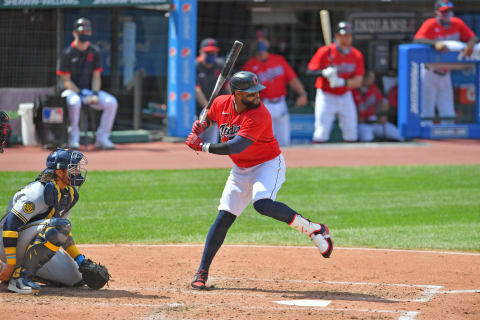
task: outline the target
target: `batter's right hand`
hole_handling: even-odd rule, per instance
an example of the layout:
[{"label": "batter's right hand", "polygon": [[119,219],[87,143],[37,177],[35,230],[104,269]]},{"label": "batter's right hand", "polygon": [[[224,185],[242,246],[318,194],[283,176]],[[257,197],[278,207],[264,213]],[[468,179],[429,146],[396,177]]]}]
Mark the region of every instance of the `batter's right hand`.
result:
[{"label": "batter's right hand", "polygon": [[4,264],[3,268],[0,273],[0,281],[5,282],[9,281],[12,275],[15,266],[7,264]]},{"label": "batter's right hand", "polygon": [[207,125],[206,121],[205,120],[202,124],[199,120],[197,120],[193,123],[192,127],[192,131],[191,132],[196,134],[199,135],[203,132]]}]

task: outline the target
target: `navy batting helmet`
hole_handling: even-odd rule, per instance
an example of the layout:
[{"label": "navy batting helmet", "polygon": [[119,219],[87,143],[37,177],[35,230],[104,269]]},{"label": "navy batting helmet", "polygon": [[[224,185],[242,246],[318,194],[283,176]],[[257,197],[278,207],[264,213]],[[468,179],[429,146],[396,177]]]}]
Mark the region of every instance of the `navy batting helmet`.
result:
[{"label": "navy batting helmet", "polygon": [[9,123],[9,118],[7,114],[3,111],[0,111],[0,153],[3,153],[3,148],[5,145],[10,135],[11,131],[11,129]]},{"label": "navy batting helmet", "polygon": [[344,21],[341,21],[336,25],[335,32],[337,34],[343,35],[347,34],[351,34],[353,33],[353,29],[352,25],[348,22]]},{"label": "navy batting helmet", "polygon": [[47,169],[53,170],[60,169],[67,169],[67,170],[71,185],[74,186],[80,187],[86,179],[87,170],[85,167],[88,163],[85,157],[81,152],[68,149],[62,149],[60,148],[50,153],[46,160]]},{"label": "navy batting helmet", "polygon": [[230,82],[231,91],[254,92],[258,92],[266,88],[266,87],[261,84],[258,79],[257,75],[251,72],[245,71],[241,71],[236,73],[231,77]]},{"label": "navy batting helmet", "polygon": [[91,31],[91,21],[88,19],[83,17],[78,19],[74,22],[73,29],[75,31],[81,32],[82,31]]}]

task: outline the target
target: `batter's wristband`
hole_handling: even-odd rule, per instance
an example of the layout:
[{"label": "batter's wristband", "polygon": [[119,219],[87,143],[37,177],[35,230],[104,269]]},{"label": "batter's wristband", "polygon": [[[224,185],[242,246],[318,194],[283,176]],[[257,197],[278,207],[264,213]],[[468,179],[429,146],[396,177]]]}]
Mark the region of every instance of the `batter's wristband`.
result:
[{"label": "batter's wristband", "polygon": [[203,143],[202,146],[202,152],[209,152],[210,143]]}]

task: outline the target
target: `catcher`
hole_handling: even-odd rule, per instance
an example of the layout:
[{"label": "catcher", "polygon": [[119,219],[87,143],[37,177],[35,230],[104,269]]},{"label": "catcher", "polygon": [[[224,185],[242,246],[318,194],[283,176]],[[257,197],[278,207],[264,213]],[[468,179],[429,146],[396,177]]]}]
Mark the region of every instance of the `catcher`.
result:
[{"label": "catcher", "polygon": [[[65,149],[57,149],[48,156],[46,162],[47,167],[35,180],[19,190],[10,201],[6,214],[0,221],[3,241],[0,245],[0,259],[6,262],[0,272],[0,281],[9,281],[8,290],[22,294],[39,294],[40,286],[36,281],[48,284],[59,284],[69,286],[80,286],[86,284],[93,289],[100,289],[109,281],[110,276],[106,267],[93,262],[80,253],[72,237],[69,218],[72,207],[77,203],[79,196],[77,189],[85,182],[87,172],[86,167],[87,161],[81,152]],[[65,250],[59,250],[61,246]]]}]

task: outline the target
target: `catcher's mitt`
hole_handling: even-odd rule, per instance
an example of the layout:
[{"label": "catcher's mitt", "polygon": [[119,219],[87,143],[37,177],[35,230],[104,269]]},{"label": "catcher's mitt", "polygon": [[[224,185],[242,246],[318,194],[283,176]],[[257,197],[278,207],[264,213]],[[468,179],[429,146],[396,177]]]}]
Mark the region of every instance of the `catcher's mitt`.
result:
[{"label": "catcher's mitt", "polygon": [[93,289],[98,289],[102,288],[106,284],[107,284],[111,277],[107,269],[104,265],[98,264],[89,259],[84,259],[79,268],[80,273],[82,274],[82,278],[87,285],[89,287]]}]

